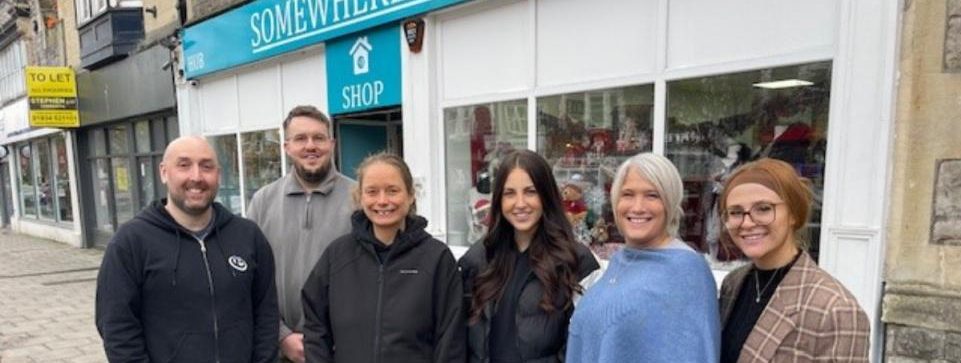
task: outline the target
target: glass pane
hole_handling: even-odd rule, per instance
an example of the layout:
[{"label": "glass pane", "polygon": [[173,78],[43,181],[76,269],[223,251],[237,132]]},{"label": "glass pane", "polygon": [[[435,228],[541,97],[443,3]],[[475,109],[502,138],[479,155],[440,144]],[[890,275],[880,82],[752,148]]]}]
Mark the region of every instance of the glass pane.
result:
[{"label": "glass pane", "polygon": [[454,246],[467,246],[479,240],[485,234],[494,171],[501,156],[512,150],[527,147],[527,100],[516,100],[478,105],[449,108],[444,110],[444,122],[446,138],[447,194],[448,231],[447,242]]},{"label": "glass pane", "polygon": [[281,177],[281,146],[279,129],[260,131],[241,134],[243,155],[245,195],[245,202],[249,202],[255,192],[263,186]]},{"label": "glass pane", "polygon": [[537,99],[538,121],[538,150],[553,167],[554,173],[565,200],[565,207],[578,241],[589,246],[604,259],[622,246],[623,240],[614,224],[612,207],[609,198],[609,192],[616,168],[628,157],[651,150],[652,140],[653,84],[573,93],[544,97]]},{"label": "glass pane", "polygon": [[110,158],[113,175],[114,199],[114,203],[116,215],[116,221],[118,225],[122,224],[133,218],[136,211],[131,186],[131,175],[129,169],[129,165],[128,158],[125,157],[121,158]]},{"label": "glass pane", "polygon": [[138,160],[138,169],[140,181],[140,199],[139,208],[142,208],[150,204],[156,196],[155,176],[157,168],[153,165],[153,157],[140,157]]},{"label": "glass pane", "polygon": [[25,216],[37,216],[37,211],[36,192],[33,175],[33,169],[30,144],[24,143],[17,148],[19,156],[18,172],[20,179],[20,184],[19,188],[21,200],[22,212]]},{"label": "glass pane", "polygon": [[135,136],[136,152],[139,153],[148,153],[152,151],[150,133],[150,128],[148,119],[147,120],[139,121],[134,125]]},{"label": "glass pane", "polygon": [[52,177],[50,144],[48,139],[41,139],[33,142],[33,150],[35,154],[34,161],[35,165],[36,179],[39,195],[39,205],[40,217],[48,219],[54,219],[54,188]]},{"label": "glass pane", "polygon": [[767,69],[671,82],[667,84],[667,123],[665,133],[665,153],[678,167],[684,180],[685,194],[684,208],[686,213],[680,229],[682,238],[713,257],[714,268],[723,268],[724,262],[736,260],[740,257],[739,251],[720,247],[721,226],[714,212],[721,183],[734,168],[748,161],[763,157],[777,158],[792,164],[802,176],[809,178],[814,185],[815,197],[811,219],[804,237],[811,242],[811,254],[817,259],[821,202],[823,188],[831,72],[830,61],[810,64]]},{"label": "glass pane", "polygon": [[110,154],[117,155],[129,154],[130,151],[129,142],[129,137],[127,131],[127,125],[120,125],[109,128],[109,146]]},{"label": "glass pane", "polygon": [[159,152],[163,152],[165,148],[167,143],[166,138],[166,129],[165,131],[166,124],[164,118],[153,119],[150,123],[151,127],[151,133],[152,147],[151,151]]},{"label": "glass pane", "polygon": [[168,117],[166,121],[165,120],[166,125],[167,133],[166,131],[167,137],[167,143],[179,137],[179,129],[178,120],[176,116],[171,116],[173,117]]},{"label": "glass pane", "polygon": [[89,149],[92,156],[102,156],[106,155],[106,145],[104,133],[104,129],[91,129],[88,135],[89,145]]},{"label": "glass pane", "polygon": [[235,213],[241,213],[241,194],[239,180],[239,169],[237,147],[237,136],[233,134],[209,137],[209,142],[213,145],[218,157],[218,162],[221,169],[219,190],[216,200]]},{"label": "glass pane", "polygon": [[101,231],[111,234],[114,232],[114,227],[113,220],[110,215],[109,197],[113,195],[111,191],[108,159],[102,158],[90,162],[93,169],[91,183],[93,187],[94,197],[94,207],[96,218],[96,223],[95,228]]},{"label": "glass pane", "polygon": [[69,170],[65,140],[64,136],[61,134],[55,136],[53,140],[56,159],[56,187],[58,211],[58,219],[61,221],[73,221],[70,183]]}]

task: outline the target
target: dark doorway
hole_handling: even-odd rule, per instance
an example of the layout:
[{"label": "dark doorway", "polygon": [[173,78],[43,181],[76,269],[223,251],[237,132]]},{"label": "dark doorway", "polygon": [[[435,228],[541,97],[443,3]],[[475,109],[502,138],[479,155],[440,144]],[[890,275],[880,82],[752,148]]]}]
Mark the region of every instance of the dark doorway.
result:
[{"label": "dark doorway", "polygon": [[356,179],[356,168],[366,156],[382,151],[403,155],[402,134],[402,119],[400,107],[382,110],[349,114],[338,115],[334,116],[335,134],[337,141],[336,153],[337,157],[337,165],[341,172],[352,179]]}]

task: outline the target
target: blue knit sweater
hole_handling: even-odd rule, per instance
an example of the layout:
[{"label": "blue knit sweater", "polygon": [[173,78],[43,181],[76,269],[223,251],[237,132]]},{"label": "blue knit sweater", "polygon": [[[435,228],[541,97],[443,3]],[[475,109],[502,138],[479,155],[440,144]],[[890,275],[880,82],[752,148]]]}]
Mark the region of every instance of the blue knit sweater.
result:
[{"label": "blue knit sweater", "polygon": [[613,256],[604,277],[589,289],[576,308],[570,324],[566,355],[567,363],[642,362],[699,362],[716,363],[719,358],[720,334],[716,284],[704,259],[694,251],[679,249],[641,249],[625,248]]}]

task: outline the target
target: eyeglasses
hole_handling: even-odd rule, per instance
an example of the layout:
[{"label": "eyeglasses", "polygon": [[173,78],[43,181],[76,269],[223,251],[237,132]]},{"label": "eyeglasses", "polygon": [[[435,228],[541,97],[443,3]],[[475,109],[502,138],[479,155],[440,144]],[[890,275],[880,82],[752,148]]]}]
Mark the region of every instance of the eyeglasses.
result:
[{"label": "eyeglasses", "polygon": [[327,143],[331,139],[326,135],[320,134],[310,135],[301,134],[286,139],[294,145],[299,146],[304,146],[310,141],[317,145],[322,145]]},{"label": "eyeglasses", "polygon": [[728,229],[732,229],[740,227],[743,223],[746,216],[750,216],[751,220],[758,226],[765,226],[771,224],[776,218],[776,206],[783,203],[773,203],[761,202],[753,205],[748,211],[738,208],[727,210],[723,212],[723,217],[725,225]]}]

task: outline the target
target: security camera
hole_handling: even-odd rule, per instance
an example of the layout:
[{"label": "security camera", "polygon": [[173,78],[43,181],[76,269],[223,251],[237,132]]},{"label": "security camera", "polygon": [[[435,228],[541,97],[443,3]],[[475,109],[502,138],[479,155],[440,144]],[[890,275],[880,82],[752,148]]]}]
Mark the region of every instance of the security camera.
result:
[{"label": "security camera", "polygon": [[198,84],[199,83],[195,80],[189,80],[188,82],[190,86],[197,86]]}]

